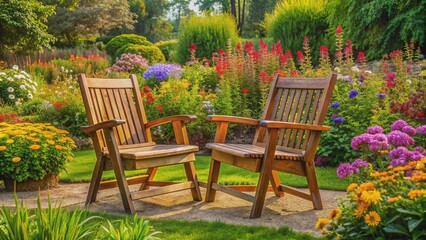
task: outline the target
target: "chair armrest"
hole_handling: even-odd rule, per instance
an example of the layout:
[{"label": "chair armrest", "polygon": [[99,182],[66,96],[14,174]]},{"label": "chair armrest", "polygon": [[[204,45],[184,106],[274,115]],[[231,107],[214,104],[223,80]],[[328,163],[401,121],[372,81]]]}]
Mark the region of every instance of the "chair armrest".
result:
[{"label": "chair armrest", "polygon": [[161,118],[148,122],[145,124],[145,128],[148,129],[157,126],[167,123],[177,121],[194,121],[198,118],[196,116],[190,115],[177,115],[173,116],[170,116]]},{"label": "chair armrest", "polygon": [[305,124],[293,123],[276,121],[262,120],[259,125],[262,127],[269,128],[288,129],[300,129],[304,130],[321,131],[329,131],[330,127],[322,125],[313,125]]},{"label": "chair armrest", "polygon": [[215,122],[229,122],[234,123],[245,124],[249,125],[258,126],[260,122],[259,120],[248,118],[232,116],[222,115],[209,115],[207,118],[207,120]]},{"label": "chair armrest", "polygon": [[125,122],[124,120],[114,119],[113,120],[109,120],[98,123],[93,125],[87,126],[82,126],[81,129],[84,132],[88,134],[92,133],[101,129],[110,128],[118,126],[124,124]]}]

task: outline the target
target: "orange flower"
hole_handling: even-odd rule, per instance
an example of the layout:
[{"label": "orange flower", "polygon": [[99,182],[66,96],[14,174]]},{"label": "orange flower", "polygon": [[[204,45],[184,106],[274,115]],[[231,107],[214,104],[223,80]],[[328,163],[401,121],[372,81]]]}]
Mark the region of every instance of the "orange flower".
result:
[{"label": "orange flower", "polygon": [[17,163],[21,161],[21,158],[19,157],[16,157],[12,158],[12,161],[15,163]]},{"label": "orange flower", "polygon": [[63,148],[63,147],[59,145],[55,145],[55,148],[58,150],[62,150]]},{"label": "orange flower", "polygon": [[376,211],[372,211],[370,212],[366,215],[364,219],[367,224],[367,225],[372,226],[376,226],[380,223],[381,219],[379,215]]},{"label": "orange flower", "polygon": [[13,139],[10,139],[6,140],[7,145],[8,144],[10,144],[14,143],[14,140]]},{"label": "orange flower", "polygon": [[40,145],[34,144],[29,147],[29,148],[33,150],[37,150],[40,149]]},{"label": "orange flower", "polygon": [[7,147],[5,146],[0,146],[0,151],[3,151],[7,149]]}]

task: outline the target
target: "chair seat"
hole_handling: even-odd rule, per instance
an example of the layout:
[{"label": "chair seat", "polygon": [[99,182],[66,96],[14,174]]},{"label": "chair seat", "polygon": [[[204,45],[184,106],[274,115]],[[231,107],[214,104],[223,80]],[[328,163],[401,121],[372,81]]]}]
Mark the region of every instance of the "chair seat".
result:
[{"label": "chair seat", "polygon": [[[236,144],[214,143],[207,143],[206,148],[226,153],[235,156],[247,158],[263,158],[264,156],[265,149],[266,148],[250,144]],[[304,160],[304,154],[294,153],[276,150],[275,153],[275,160]]]},{"label": "chair seat", "polygon": [[[137,160],[148,159],[159,157],[175,156],[181,154],[194,153],[199,150],[198,146],[188,145],[152,145],[154,146],[149,146],[133,148],[121,149],[119,150],[122,158],[127,159],[133,159]],[[107,151],[106,153],[107,157],[108,155]]]}]

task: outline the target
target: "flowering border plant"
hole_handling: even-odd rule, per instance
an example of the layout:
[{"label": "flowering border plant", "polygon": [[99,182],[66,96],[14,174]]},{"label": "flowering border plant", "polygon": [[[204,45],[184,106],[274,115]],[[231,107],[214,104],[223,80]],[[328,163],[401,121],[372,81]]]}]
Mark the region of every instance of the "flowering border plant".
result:
[{"label": "flowering border plant", "polygon": [[75,146],[74,142],[68,135],[67,131],[55,128],[49,124],[41,124],[23,123],[9,124],[5,122],[0,122],[0,179],[12,179],[21,182],[29,179],[38,180],[42,179],[48,174],[57,175],[66,168],[66,163],[72,159],[72,150]]},{"label": "flowering border plant", "polygon": [[32,80],[30,75],[24,71],[20,71],[18,66],[14,65],[12,69],[6,69],[0,72],[0,100],[6,104],[12,105],[27,101],[33,99],[33,95],[37,90],[38,84]]}]

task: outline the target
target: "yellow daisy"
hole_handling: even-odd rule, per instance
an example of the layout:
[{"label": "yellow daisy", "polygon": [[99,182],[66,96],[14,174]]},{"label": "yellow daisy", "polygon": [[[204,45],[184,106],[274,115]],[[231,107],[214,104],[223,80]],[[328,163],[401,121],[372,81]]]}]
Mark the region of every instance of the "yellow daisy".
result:
[{"label": "yellow daisy", "polygon": [[318,229],[323,229],[324,226],[328,224],[328,219],[326,218],[319,218],[315,226],[317,230]]},{"label": "yellow daisy", "polygon": [[355,211],[355,215],[357,219],[358,218],[362,217],[364,213],[368,210],[369,204],[367,203],[361,203],[361,205],[360,203]]},{"label": "yellow daisy", "polygon": [[361,195],[361,200],[370,204],[376,204],[382,199],[381,197],[381,193],[379,191],[375,190],[371,190],[369,191],[363,191]]},{"label": "yellow daisy", "polygon": [[348,186],[347,191],[347,192],[351,192],[352,191],[359,186],[357,185],[359,184],[353,183],[352,183]]},{"label": "yellow daisy", "polygon": [[14,143],[14,140],[13,139],[10,139],[6,140],[7,145],[8,144],[10,144]]},{"label": "yellow daisy", "polygon": [[29,147],[29,148],[33,150],[37,150],[40,149],[40,145],[34,144]]},{"label": "yellow daisy", "polygon": [[19,157],[16,157],[12,158],[12,161],[15,163],[17,163],[21,161],[21,158]]},{"label": "yellow daisy", "polygon": [[341,210],[339,209],[333,209],[328,216],[329,219],[332,220],[338,220],[340,218],[341,214]]},{"label": "yellow daisy", "polygon": [[368,213],[367,213],[365,217],[364,218],[365,221],[367,225],[372,226],[376,226],[380,223],[381,219],[379,215],[376,211],[372,211]]},{"label": "yellow daisy", "polygon": [[54,145],[55,143],[55,141],[53,140],[48,140],[47,143],[51,145]]}]

